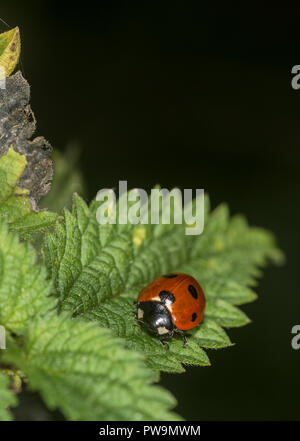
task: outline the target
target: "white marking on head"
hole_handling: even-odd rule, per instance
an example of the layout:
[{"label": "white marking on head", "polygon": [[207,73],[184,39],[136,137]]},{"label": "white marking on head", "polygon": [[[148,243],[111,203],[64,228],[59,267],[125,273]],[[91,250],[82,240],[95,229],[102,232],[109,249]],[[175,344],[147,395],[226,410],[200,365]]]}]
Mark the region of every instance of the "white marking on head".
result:
[{"label": "white marking on head", "polygon": [[157,330],[158,334],[161,335],[169,333],[169,330],[168,332],[167,328],[160,326],[162,327],[158,327]]},{"label": "white marking on head", "polygon": [[144,315],[144,311],[140,308],[138,308],[138,319],[142,319]]},{"label": "white marking on head", "polygon": [[165,305],[166,309],[171,313],[172,316],[172,305],[174,304],[170,303],[166,303]]}]

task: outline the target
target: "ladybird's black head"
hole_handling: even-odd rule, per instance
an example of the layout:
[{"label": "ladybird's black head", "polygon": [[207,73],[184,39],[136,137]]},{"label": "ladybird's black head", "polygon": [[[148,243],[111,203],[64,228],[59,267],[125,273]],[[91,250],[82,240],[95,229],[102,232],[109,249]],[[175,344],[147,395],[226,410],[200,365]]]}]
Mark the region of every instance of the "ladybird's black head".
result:
[{"label": "ladybird's black head", "polygon": [[175,328],[175,327],[172,321],[170,313],[166,307],[162,303],[154,301],[147,301],[145,302],[139,302],[137,306],[137,318],[147,326],[151,332],[154,332],[160,336],[167,336],[172,334]]}]

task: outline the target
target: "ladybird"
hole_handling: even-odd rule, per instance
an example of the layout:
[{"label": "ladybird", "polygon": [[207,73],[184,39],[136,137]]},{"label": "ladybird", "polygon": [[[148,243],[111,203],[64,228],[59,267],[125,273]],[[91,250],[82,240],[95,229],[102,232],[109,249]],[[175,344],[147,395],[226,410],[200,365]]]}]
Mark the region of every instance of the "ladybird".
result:
[{"label": "ladybird", "polygon": [[167,344],[163,339],[172,337],[175,332],[179,333],[183,336],[184,348],[186,345],[186,337],[184,332],[193,328],[200,324],[202,320],[205,307],[205,297],[202,288],[194,278],[189,275],[181,273],[173,273],[163,275],[157,278],[139,293],[137,301],[137,319],[146,325],[149,330],[157,335],[164,346]]}]

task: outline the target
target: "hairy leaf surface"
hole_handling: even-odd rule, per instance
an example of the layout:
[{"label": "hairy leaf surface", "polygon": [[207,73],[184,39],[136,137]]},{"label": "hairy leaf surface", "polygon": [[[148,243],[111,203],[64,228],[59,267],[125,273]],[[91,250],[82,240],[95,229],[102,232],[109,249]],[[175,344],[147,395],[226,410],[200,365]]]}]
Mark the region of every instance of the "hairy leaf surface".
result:
[{"label": "hairy leaf surface", "polygon": [[[154,369],[172,372],[183,372],[183,364],[202,365],[209,365],[209,360],[203,348],[219,348],[232,345],[223,328],[242,326],[249,322],[248,316],[235,306],[255,300],[256,296],[251,287],[261,273],[261,269],[269,259],[279,263],[282,259],[282,255],[275,245],[273,237],[270,233],[258,228],[250,228],[244,218],[237,216],[230,219],[227,205],[222,205],[209,214],[209,202],[206,198],[206,214],[204,234],[197,236],[185,235],[185,225],[171,223],[167,225],[160,223],[156,225],[108,224],[99,224],[95,216],[102,202],[93,201],[89,208],[80,197],[75,194],[72,212],[66,210],[64,222],[56,226],[54,233],[47,234],[44,250],[47,265],[61,309],[70,311],[74,317],[80,317],[111,329],[116,336],[121,337],[129,348],[135,349],[146,355],[148,365]],[[164,348],[156,338],[148,334],[136,321],[134,303],[140,290],[156,277],[164,273],[177,271],[186,272],[196,278],[203,287],[207,301],[204,322],[198,328],[191,331],[187,347],[183,348],[180,338],[175,338],[170,342],[169,349]],[[177,203],[176,200],[173,206],[173,214]]]}]

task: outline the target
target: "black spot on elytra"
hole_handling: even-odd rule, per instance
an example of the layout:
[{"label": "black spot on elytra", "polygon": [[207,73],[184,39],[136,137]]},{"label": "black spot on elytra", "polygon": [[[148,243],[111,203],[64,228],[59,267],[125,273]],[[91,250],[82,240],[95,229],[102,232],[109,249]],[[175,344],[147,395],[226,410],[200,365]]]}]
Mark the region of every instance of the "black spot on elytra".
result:
[{"label": "black spot on elytra", "polygon": [[163,275],[164,278],[173,278],[177,277],[177,274],[171,273],[169,274]]},{"label": "black spot on elytra", "polygon": [[164,305],[166,302],[170,303],[174,303],[175,301],[175,297],[171,292],[164,290],[162,290],[159,294],[161,301]]},{"label": "black spot on elytra", "polygon": [[191,295],[196,299],[198,298],[198,295],[196,290],[194,286],[193,285],[189,285],[188,289]]},{"label": "black spot on elytra", "polygon": [[196,319],[197,318],[197,314],[195,313],[193,313],[192,316],[192,321],[193,323]]}]

